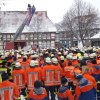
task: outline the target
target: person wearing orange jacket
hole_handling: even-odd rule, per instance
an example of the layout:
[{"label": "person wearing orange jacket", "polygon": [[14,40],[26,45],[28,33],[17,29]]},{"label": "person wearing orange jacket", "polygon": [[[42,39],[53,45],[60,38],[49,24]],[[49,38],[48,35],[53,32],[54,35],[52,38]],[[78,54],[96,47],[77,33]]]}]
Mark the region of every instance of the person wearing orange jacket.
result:
[{"label": "person wearing orange jacket", "polygon": [[72,62],[70,60],[68,63],[68,67],[67,65],[64,69],[65,77],[68,79],[69,83],[69,87],[70,89],[74,89],[76,87],[73,85],[73,81],[74,73],[73,75],[74,70],[74,66],[72,66]]},{"label": "person wearing orange jacket", "polygon": [[89,73],[92,75],[94,71],[94,64],[91,62],[93,61],[87,60],[86,63],[89,68]]},{"label": "person wearing orange jacket", "polygon": [[55,68],[55,83],[54,81],[55,85],[55,89],[57,93],[58,91],[58,90],[61,84],[61,77],[63,76],[63,72],[62,68],[61,68],[59,63],[58,62],[57,58],[52,58],[52,66],[56,67]]},{"label": "person wearing orange jacket", "polygon": [[17,85],[9,81],[8,80],[8,74],[4,72],[1,74],[2,80],[2,82],[0,84],[0,100],[17,100],[20,94],[18,89]]},{"label": "person wearing orange jacket", "polygon": [[21,65],[20,62],[16,62],[15,65],[14,70],[12,72],[12,78],[13,82],[17,85],[19,90],[21,91],[21,95],[26,96],[25,89],[26,91],[25,85],[26,87],[26,82],[25,78],[26,80],[25,75],[25,71],[21,69]]},{"label": "person wearing orange jacket", "polygon": [[79,64],[77,57],[78,56],[73,56],[72,65],[74,66]]},{"label": "person wearing orange jacket", "polygon": [[[73,75],[72,79],[73,81],[73,85],[76,86],[77,85],[77,81],[75,77],[77,75],[82,73],[82,71],[80,69],[80,65],[74,65],[74,67],[75,67],[73,71]],[[74,86],[74,88],[75,88],[75,87]]]},{"label": "person wearing orange jacket", "polygon": [[29,100],[48,100],[47,97],[47,93],[45,89],[45,88],[42,87],[42,83],[41,82],[37,80],[37,81],[34,82],[34,89],[33,89],[29,92],[28,99]]},{"label": "person wearing orange jacket", "polygon": [[28,63],[26,55],[25,57],[24,55],[23,60],[21,63],[21,68],[26,71],[27,68],[29,68],[29,63]]},{"label": "person wearing orange jacket", "polygon": [[62,66],[62,68],[64,72],[64,68],[66,67],[66,60],[64,60],[64,56],[60,56],[60,61],[59,61],[61,68]]},{"label": "person wearing orange jacket", "polygon": [[84,70],[83,77],[85,78],[89,81],[91,82],[95,89],[97,89],[97,86],[95,78],[90,74],[89,73],[89,68],[87,68]]},{"label": "person wearing orange jacket", "polygon": [[68,80],[64,77],[62,77],[61,82],[62,85],[61,86],[58,91],[58,100],[74,100],[74,97],[68,87]]},{"label": "person wearing orange jacket", "polygon": [[83,78],[82,74],[80,74],[76,76],[76,78],[78,81],[78,85],[76,86],[75,93],[75,100],[96,100],[96,92],[92,83],[86,79],[84,78]]},{"label": "person wearing orange jacket", "polygon": [[[55,76],[55,68],[53,65],[52,67],[51,60],[48,56],[47,58],[45,58],[46,65],[43,67],[42,72],[42,76],[44,83],[48,96],[48,100],[49,100],[50,95],[51,95],[51,100],[55,100],[55,93],[54,95],[55,89],[55,82],[54,84],[55,80],[54,78]],[[49,93],[50,91],[50,94]]]},{"label": "person wearing orange jacket", "polygon": [[37,60],[35,61],[31,60],[30,63],[30,69],[29,67],[26,71],[26,78],[28,89],[30,90],[34,88],[34,82],[37,80],[41,81],[42,79],[42,69],[38,66],[39,64]]}]

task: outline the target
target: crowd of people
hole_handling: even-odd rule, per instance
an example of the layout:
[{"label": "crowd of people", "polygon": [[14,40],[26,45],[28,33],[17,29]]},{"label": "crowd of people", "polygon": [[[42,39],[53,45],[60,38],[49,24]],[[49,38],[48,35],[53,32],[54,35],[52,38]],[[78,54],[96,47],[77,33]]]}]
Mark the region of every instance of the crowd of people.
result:
[{"label": "crowd of people", "polygon": [[[29,50],[11,50],[1,51],[0,54],[0,72],[1,76],[0,89],[0,100],[26,100],[76,100],[100,100],[100,48],[98,47],[85,47],[81,49],[74,47],[70,48],[66,48],[62,47],[64,48],[41,49],[37,49],[33,50],[31,47]],[[1,70],[3,69],[8,69],[5,71]]]}]

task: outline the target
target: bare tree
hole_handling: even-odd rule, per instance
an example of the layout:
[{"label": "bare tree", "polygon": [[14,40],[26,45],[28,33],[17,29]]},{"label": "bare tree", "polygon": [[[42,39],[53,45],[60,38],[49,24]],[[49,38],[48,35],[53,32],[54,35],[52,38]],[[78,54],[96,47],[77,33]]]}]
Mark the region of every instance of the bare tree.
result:
[{"label": "bare tree", "polygon": [[75,0],[74,4],[73,5],[70,9],[65,15],[62,22],[62,26],[65,30],[70,32],[70,37],[72,42],[73,40],[73,38],[77,38],[77,40],[81,40],[81,41],[84,47],[84,45],[85,45],[83,40],[87,38],[89,38],[93,35],[97,33],[99,22],[100,20],[99,21],[98,11],[89,4],[85,2],[84,2],[81,0]]}]

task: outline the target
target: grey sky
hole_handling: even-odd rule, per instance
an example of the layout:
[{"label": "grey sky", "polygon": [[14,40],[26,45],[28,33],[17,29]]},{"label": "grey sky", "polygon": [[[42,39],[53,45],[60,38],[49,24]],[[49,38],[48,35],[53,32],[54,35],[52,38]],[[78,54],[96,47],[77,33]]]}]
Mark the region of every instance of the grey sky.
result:
[{"label": "grey sky", "polygon": [[[65,13],[71,6],[74,0],[0,0],[0,4],[1,4],[0,6],[2,6],[1,9],[2,10],[8,11],[12,10],[10,11],[14,10],[21,11],[28,9],[26,8],[28,3],[33,4],[36,6],[36,10],[39,11],[47,11],[48,13],[49,18],[55,23],[60,22],[63,17]],[[95,8],[99,10],[100,13],[100,0],[82,0],[88,2],[94,6]],[[5,2],[5,7],[2,2],[2,1]]]}]

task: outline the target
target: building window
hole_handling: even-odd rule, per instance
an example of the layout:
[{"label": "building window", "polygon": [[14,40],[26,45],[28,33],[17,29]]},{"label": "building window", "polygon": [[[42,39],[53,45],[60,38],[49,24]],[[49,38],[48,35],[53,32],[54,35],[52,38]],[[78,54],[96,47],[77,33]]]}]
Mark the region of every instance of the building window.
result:
[{"label": "building window", "polygon": [[37,40],[37,34],[34,34],[34,40]]},{"label": "building window", "polygon": [[46,39],[46,34],[42,34],[42,39]]},{"label": "building window", "polygon": [[39,40],[40,39],[42,38],[42,34],[40,33],[38,36]]},{"label": "building window", "polygon": [[47,39],[50,39],[50,34],[48,32],[46,36],[47,36]]}]

